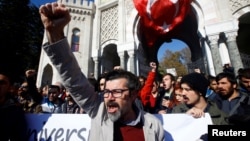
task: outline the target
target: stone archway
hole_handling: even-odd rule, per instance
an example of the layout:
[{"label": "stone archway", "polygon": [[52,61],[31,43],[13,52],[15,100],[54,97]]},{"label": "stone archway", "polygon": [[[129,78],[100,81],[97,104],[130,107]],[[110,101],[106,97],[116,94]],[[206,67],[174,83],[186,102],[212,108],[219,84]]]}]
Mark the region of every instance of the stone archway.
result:
[{"label": "stone archway", "polygon": [[106,45],[103,49],[102,55],[100,61],[101,59],[102,69],[101,68],[102,72],[106,72],[111,70],[115,67],[113,66],[120,66],[120,58],[117,52],[117,45],[115,44],[110,44]]},{"label": "stone archway", "polygon": [[[138,39],[140,40],[141,46],[141,50],[144,50],[140,52],[144,54],[144,55],[146,59],[146,64],[151,61],[157,62],[158,63],[157,57],[157,53],[159,49],[164,42],[172,42],[172,39],[178,39],[186,43],[188,46],[190,50],[191,54],[191,61],[194,62],[200,62],[198,63],[193,63],[200,66],[199,67],[201,70],[205,72],[205,65],[203,57],[203,53],[200,41],[200,36],[197,31],[198,31],[198,22],[196,18],[197,14],[193,8],[188,14],[182,23],[176,27],[176,28],[171,31],[167,35],[160,38],[156,41],[153,47],[148,47],[146,44],[144,34],[144,29],[142,29],[140,25],[140,20],[137,27],[138,28],[137,33]],[[195,68],[197,66],[191,66]]]},{"label": "stone archway", "polygon": [[244,52],[246,54],[250,54],[250,44],[249,40],[250,34],[250,12],[247,13],[243,15],[238,19],[239,21],[239,28],[238,32],[237,41],[238,47],[240,52]]},{"label": "stone archway", "polygon": [[243,15],[239,18],[239,26],[238,35],[236,39],[238,48],[240,53],[241,53],[241,56],[244,68],[245,67],[250,67],[250,44],[249,40],[250,34],[250,12],[247,13]]},{"label": "stone archway", "polygon": [[49,64],[48,64],[44,67],[43,71],[41,87],[43,87],[43,86],[52,84],[53,70],[51,65]]}]

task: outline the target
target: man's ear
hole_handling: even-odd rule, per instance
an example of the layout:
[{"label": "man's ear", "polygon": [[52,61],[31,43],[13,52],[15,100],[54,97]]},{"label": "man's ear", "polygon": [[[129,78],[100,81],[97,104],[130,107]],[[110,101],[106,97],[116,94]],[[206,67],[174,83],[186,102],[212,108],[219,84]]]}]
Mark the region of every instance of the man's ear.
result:
[{"label": "man's ear", "polygon": [[171,84],[174,85],[175,83],[175,81],[172,81]]}]

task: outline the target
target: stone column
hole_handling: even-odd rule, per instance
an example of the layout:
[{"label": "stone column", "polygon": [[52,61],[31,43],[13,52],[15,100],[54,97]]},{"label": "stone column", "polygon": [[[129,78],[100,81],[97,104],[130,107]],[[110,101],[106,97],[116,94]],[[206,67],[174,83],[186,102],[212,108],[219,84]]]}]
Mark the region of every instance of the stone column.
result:
[{"label": "stone column", "polygon": [[128,50],[129,60],[129,70],[127,70],[135,74],[135,54],[134,50],[130,50],[129,52]]},{"label": "stone column", "polygon": [[215,73],[216,75],[221,72],[222,72],[223,68],[222,64],[221,63],[219,51],[218,46],[219,35],[215,34],[217,35],[212,35],[207,38],[209,38],[211,51],[212,56],[215,69]]},{"label": "stone column", "polygon": [[243,68],[243,65],[240,55],[236,41],[237,32],[235,30],[234,32],[226,33],[227,41],[226,39],[229,54],[232,67],[234,67],[235,71],[236,74],[238,72],[236,71],[240,68]]},{"label": "stone column", "polygon": [[211,52],[211,49],[208,44],[206,40],[204,39],[202,40],[203,44],[204,49],[205,47],[205,52],[208,64],[207,66],[208,70],[208,73],[213,76],[215,76],[215,71],[214,67],[213,60]]},{"label": "stone column", "polygon": [[124,57],[124,51],[118,53],[120,58],[120,66],[124,69],[126,70],[125,66]]},{"label": "stone column", "polygon": [[98,77],[98,73],[99,75],[98,70],[99,62],[98,57],[93,57],[94,63],[94,76],[97,80]]}]

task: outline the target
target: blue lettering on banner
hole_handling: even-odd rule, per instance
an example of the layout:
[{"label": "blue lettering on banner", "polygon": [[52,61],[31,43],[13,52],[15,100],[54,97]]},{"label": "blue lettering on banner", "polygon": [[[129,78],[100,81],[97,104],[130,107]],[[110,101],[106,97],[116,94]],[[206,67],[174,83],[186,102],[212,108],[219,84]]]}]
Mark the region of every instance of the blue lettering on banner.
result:
[{"label": "blue lettering on banner", "polygon": [[38,133],[39,131],[35,129],[28,129],[28,134],[29,140],[35,141],[39,140],[51,140],[53,137],[53,140],[58,140],[71,141],[71,137],[74,135],[75,135],[82,141],[86,141],[85,137],[84,137],[83,133],[86,133],[87,129],[85,128],[81,128],[80,130],[74,129],[68,129],[58,128],[60,129],[53,128],[51,132],[50,131],[49,133],[47,128],[45,128],[40,131],[40,135],[38,139]]},{"label": "blue lettering on banner", "polygon": [[[78,141],[87,141],[88,134],[90,126],[90,121],[88,116],[79,115],[61,114],[27,114],[26,119],[27,117],[28,124],[28,128],[27,132],[28,138],[29,141],[54,141],[58,140],[65,141],[73,141],[71,140]],[[86,121],[86,123],[83,122]]]},{"label": "blue lettering on banner", "polygon": [[[88,139],[90,129],[91,125],[91,121],[90,117],[86,114],[27,114],[26,116],[28,127],[27,133],[29,141],[58,141],[56,140],[63,141],[87,141]],[[189,115],[185,114],[173,114],[155,115],[162,123],[165,133],[166,140],[171,141],[195,140],[199,139],[201,135],[207,133],[207,126],[213,124],[210,116],[207,112],[205,117],[196,119]],[[186,124],[188,120],[188,124]]]}]

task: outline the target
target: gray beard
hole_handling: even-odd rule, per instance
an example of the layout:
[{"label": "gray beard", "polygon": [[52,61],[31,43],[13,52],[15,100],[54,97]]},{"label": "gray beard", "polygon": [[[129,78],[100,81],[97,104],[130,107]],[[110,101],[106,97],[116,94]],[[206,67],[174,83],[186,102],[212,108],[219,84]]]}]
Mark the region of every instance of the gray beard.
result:
[{"label": "gray beard", "polygon": [[118,120],[121,116],[121,112],[119,109],[116,113],[112,114],[108,113],[108,116],[111,121],[114,122],[118,121]]}]

